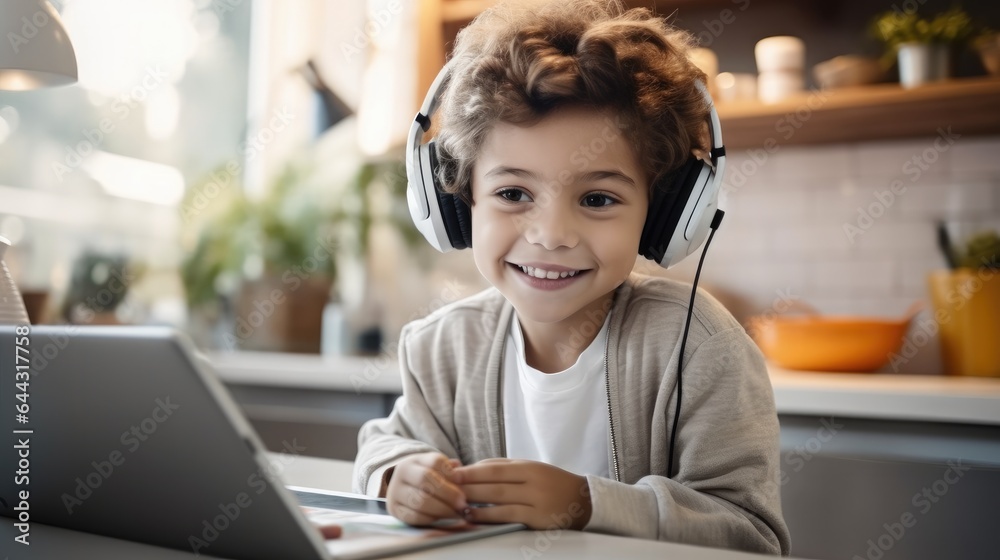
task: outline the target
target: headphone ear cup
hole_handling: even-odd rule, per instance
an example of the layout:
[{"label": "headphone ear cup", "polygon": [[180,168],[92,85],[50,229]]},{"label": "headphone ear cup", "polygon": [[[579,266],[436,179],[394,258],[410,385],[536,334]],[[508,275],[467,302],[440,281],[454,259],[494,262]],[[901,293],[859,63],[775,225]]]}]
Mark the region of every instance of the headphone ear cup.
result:
[{"label": "headphone ear cup", "polygon": [[456,249],[471,248],[472,244],[471,209],[469,205],[461,197],[453,195],[447,195],[453,197],[456,221],[458,224],[463,246],[460,247],[456,245]]},{"label": "headphone ear cup", "polygon": [[661,178],[651,189],[651,199],[640,240],[639,253],[643,256],[660,264],[672,238],[676,235],[683,235],[683,232],[678,232],[678,224],[700,174],[706,163],[692,155],[679,169]]},{"label": "headphone ear cup", "polygon": [[430,169],[431,180],[434,192],[437,198],[443,225],[447,234],[450,245],[454,248],[459,250],[471,247],[471,212],[467,203],[458,196],[443,191],[438,181],[437,170],[438,163],[435,143],[431,141],[425,146],[428,150],[431,164]]},{"label": "headphone ear cup", "polygon": [[452,248],[460,250],[471,247],[471,217],[468,205],[459,196],[437,191],[442,218]]}]

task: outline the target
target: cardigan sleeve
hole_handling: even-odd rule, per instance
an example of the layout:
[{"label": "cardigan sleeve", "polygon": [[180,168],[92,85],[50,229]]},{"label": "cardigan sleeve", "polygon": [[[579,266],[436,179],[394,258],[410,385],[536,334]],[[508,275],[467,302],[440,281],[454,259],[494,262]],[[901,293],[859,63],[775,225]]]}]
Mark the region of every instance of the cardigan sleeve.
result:
[{"label": "cardigan sleeve", "polygon": [[411,454],[437,451],[451,458],[459,457],[455,445],[453,422],[449,414],[453,407],[442,406],[441,399],[453,399],[448,390],[421,382],[413,370],[411,356],[408,350],[408,340],[415,327],[412,323],[405,326],[401,332],[399,347],[399,366],[403,388],[403,395],[397,399],[389,417],[369,420],[361,427],[358,437],[358,451],[354,465],[353,492],[377,496],[387,482],[385,475],[401,460]]},{"label": "cardigan sleeve", "polygon": [[[740,326],[720,331],[701,344],[684,367],[681,415],[675,447],[675,477],[648,475],[630,485],[601,477],[587,476],[593,512],[584,530],[636,537],[783,555],[789,555],[790,536],[781,513],[779,481],[779,429],[772,389],[762,355]],[[653,437],[671,437],[665,426],[660,423],[653,428]],[[672,420],[677,392],[667,402]]]}]

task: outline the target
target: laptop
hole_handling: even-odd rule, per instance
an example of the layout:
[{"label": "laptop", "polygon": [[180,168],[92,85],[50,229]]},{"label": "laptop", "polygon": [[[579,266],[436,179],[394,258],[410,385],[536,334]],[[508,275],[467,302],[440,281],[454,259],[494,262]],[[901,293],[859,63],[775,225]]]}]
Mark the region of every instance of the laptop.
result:
[{"label": "laptop", "polygon": [[[375,558],[525,529],[523,524],[474,525],[463,529],[442,526],[431,528],[408,527],[388,514],[384,500],[317,489],[285,486],[270,462],[262,442],[211,368],[183,333],[164,327],[31,326],[28,335],[14,326],[0,325],[0,467],[0,515],[31,523],[40,523],[208,555],[247,560],[282,558],[308,560],[335,558]],[[323,540],[314,523],[340,523],[344,529],[342,539]]]}]

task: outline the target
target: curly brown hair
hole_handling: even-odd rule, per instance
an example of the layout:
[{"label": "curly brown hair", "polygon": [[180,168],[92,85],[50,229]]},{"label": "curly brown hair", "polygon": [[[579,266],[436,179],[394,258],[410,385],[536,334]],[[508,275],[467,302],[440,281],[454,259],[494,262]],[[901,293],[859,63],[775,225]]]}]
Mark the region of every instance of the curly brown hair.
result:
[{"label": "curly brown hair", "polygon": [[693,42],[689,33],[675,28],[645,8],[626,10],[619,0],[558,0],[545,3],[502,2],[484,11],[458,34],[451,60],[452,69],[438,111],[440,128],[437,135],[438,177],[445,191],[457,194],[471,205],[471,172],[484,140],[497,120],[514,124],[532,124],[556,108],[573,105],[614,111],[646,174],[649,185],[682,165],[694,150],[707,150],[706,125],[709,109],[695,81],[706,81],[705,74],[692,63],[688,54]]}]

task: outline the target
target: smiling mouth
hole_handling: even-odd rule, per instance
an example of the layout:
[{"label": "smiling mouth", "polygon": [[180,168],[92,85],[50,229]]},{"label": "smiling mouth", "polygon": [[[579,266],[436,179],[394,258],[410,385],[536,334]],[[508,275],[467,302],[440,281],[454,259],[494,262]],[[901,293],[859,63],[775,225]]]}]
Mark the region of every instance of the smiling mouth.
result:
[{"label": "smiling mouth", "polygon": [[520,265],[512,263],[508,263],[517,270],[526,275],[534,278],[552,280],[574,277],[588,272],[590,269],[567,271],[560,272],[554,271],[549,271],[539,268]]}]

